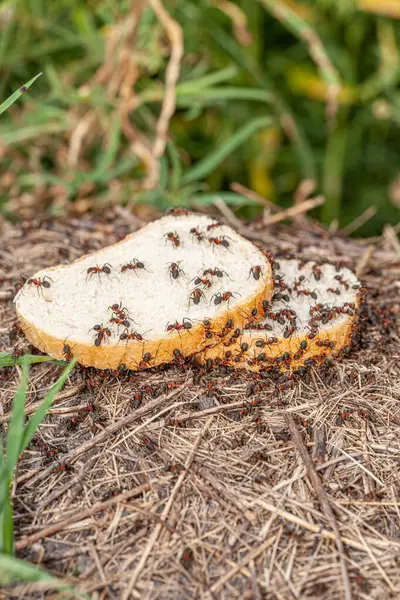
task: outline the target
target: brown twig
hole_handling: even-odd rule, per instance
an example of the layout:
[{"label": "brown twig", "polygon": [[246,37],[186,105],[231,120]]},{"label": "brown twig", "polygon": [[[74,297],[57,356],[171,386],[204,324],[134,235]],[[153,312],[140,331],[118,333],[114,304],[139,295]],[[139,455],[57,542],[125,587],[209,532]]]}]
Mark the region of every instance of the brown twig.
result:
[{"label": "brown twig", "polygon": [[237,182],[233,182],[230,186],[231,190],[246,197],[251,200],[261,205],[266,207],[275,212],[280,211],[281,207],[266,199],[262,196],[241,184]]},{"label": "brown twig", "polygon": [[363,225],[369,220],[374,217],[377,212],[377,208],[374,206],[370,206],[360,215],[350,223],[341,230],[341,233],[347,236],[353,233]]},{"label": "brown twig", "polygon": [[325,198],[321,196],[318,196],[315,198],[303,201],[302,203],[296,206],[291,207],[274,215],[269,216],[264,220],[264,224],[267,225],[275,224],[284,220],[292,218],[305,213],[325,203]]},{"label": "brown twig", "polygon": [[89,509],[76,511],[68,518],[51,525],[36,533],[21,539],[16,542],[16,549],[20,550],[30,546],[40,540],[61,531],[66,527],[74,523],[78,520],[82,520],[87,518],[118,503],[127,501],[129,499],[139,495],[151,488],[150,484],[146,483],[131,490],[122,493],[110,499],[103,502],[97,503]]},{"label": "brown twig", "polygon": [[346,600],[351,600],[352,596],[346,560],[345,550],[336,519],[335,515],[333,511],[327,494],[323,486],[320,478],[314,466],[310,456],[304,444],[303,440],[292,415],[287,413],[285,419],[291,434],[293,442],[307,470],[308,476],[313,487],[319,499],[322,509],[331,525],[335,535],[335,540],[338,551]]},{"label": "brown twig", "polygon": [[355,274],[359,277],[361,276],[366,268],[372,257],[375,251],[375,247],[374,245],[370,245],[365,250],[356,266],[355,270]]},{"label": "brown twig", "polygon": [[171,56],[166,71],[166,81],[165,94],[156,128],[156,136],[152,150],[154,157],[158,158],[163,155],[166,147],[168,129],[170,120],[174,113],[176,105],[176,85],[179,78],[181,61],[183,56],[183,38],[182,29],[178,22],[172,18],[162,4],[160,0],[150,0],[150,4],[160,22],[165,30],[171,45]]},{"label": "brown twig", "polygon": [[[211,425],[212,417],[209,417],[201,432],[199,434],[185,463],[185,470],[181,472],[169,498],[163,510],[160,518],[164,521],[166,520],[173,504],[176,498],[186,476],[187,471],[189,470],[194,459],[195,455],[203,437]],[[142,554],[138,564],[133,572],[128,585],[124,591],[121,600],[128,600],[134,588],[144,566],[162,529],[162,526],[159,522],[155,527]]]}]

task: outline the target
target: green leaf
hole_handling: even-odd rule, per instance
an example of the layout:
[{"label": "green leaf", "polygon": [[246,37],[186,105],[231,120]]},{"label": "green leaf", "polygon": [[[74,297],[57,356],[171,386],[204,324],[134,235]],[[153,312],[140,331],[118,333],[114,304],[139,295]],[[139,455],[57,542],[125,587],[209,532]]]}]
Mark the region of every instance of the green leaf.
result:
[{"label": "green leaf", "polygon": [[46,415],[54,400],[55,395],[62,389],[70,373],[75,366],[77,360],[73,359],[70,364],[66,367],[58,380],[51,389],[25,427],[19,448],[19,452],[22,453],[30,443],[36,432]]},{"label": "green leaf", "polygon": [[201,205],[212,205],[216,198],[220,198],[229,205],[236,206],[260,206],[258,203],[240,194],[232,192],[209,192],[211,193],[198,194],[194,194],[190,196],[190,203],[197,203]]},{"label": "green leaf", "polygon": [[271,126],[274,122],[271,117],[258,117],[245,125],[231,136],[225,143],[221,145],[207,156],[185,172],[181,181],[183,185],[195,181],[204,179],[206,177],[221,164],[224,160],[238,148],[252,135],[259,130]]},{"label": "green leaf", "polygon": [[0,352],[0,367],[6,367],[18,365],[22,365],[25,359],[28,364],[32,364],[48,362],[53,362],[57,365],[64,366],[66,361],[57,360],[47,355],[44,356],[27,354],[17,358],[16,360],[11,353],[5,352]]},{"label": "green leaf", "polygon": [[19,582],[32,583],[40,583],[44,584],[46,589],[56,589],[63,593],[63,597],[78,598],[85,600],[90,600],[88,595],[75,589],[62,580],[55,577],[44,570],[23,560],[13,557],[0,554],[0,585],[4,586]]},{"label": "green leaf", "polygon": [[17,464],[20,454],[20,450],[23,436],[25,413],[25,408],[28,380],[28,363],[26,359],[22,362],[22,369],[21,382],[12,404],[12,411],[7,434],[6,455],[6,462],[8,474],[11,478]]},{"label": "green leaf", "polygon": [[26,83],[22,86],[0,105],[0,115],[8,109],[21,95],[27,91],[35,81],[39,78],[42,73],[39,73]]}]

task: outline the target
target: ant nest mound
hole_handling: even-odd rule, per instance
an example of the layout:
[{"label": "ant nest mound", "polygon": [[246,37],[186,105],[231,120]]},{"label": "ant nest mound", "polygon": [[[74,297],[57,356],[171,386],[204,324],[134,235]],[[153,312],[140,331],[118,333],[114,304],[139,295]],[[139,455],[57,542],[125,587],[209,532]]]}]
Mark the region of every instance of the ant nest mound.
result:
[{"label": "ant nest mound", "polygon": [[356,331],[363,290],[359,281],[349,269],[340,265],[325,264],[295,260],[282,260],[274,263],[275,289],[272,302],[265,300],[263,304],[264,319],[258,322],[249,321],[243,329],[233,335],[228,335],[219,345],[206,349],[197,355],[198,362],[222,367],[226,366],[256,371],[291,371],[303,375],[307,368],[317,364],[329,366],[330,357],[342,353],[346,354],[350,350]]},{"label": "ant nest mound", "polygon": [[180,363],[183,358],[219,341],[219,335],[244,326],[249,317],[262,319],[262,301],[271,297],[273,290],[273,275],[269,259],[250,242],[225,225],[209,217],[175,209],[167,216],[146,226],[118,243],[82,258],[69,265],[61,265],[38,272],[25,282],[15,299],[18,316],[25,335],[34,346],[56,358],[69,361],[75,356],[82,365],[115,369],[121,368],[138,369],[170,362]]}]

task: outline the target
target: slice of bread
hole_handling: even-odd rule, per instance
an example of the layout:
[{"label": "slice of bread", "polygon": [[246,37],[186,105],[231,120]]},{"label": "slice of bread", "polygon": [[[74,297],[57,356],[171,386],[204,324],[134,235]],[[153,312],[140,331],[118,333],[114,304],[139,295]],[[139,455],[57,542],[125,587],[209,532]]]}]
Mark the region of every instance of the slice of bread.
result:
[{"label": "slice of bread", "polygon": [[230,228],[209,217],[177,209],[171,214],[151,223],[118,243],[81,258],[70,265],[62,265],[39,271],[26,282],[15,298],[17,314],[26,336],[34,346],[58,359],[76,357],[82,365],[115,369],[123,365],[130,369],[146,368],[167,362],[178,361],[218,341],[216,335],[228,325],[233,329],[243,326],[250,314],[256,319],[262,317],[262,299],[272,297],[273,279],[271,265],[261,251]]},{"label": "slice of bread", "polygon": [[196,357],[201,364],[211,361],[217,365],[230,366],[255,371],[265,370],[288,371],[302,371],[314,364],[321,364],[332,356],[348,348],[351,344],[352,330],[357,320],[361,297],[360,283],[354,274],[347,268],[327,263],[303,262],[296,260],[280,260],[275,266],[275,275],[277,283],[271,305],[265,304],[265,318],[257,323],[247,323],[238,337],[227,336],[219,345],[206,349]]}]

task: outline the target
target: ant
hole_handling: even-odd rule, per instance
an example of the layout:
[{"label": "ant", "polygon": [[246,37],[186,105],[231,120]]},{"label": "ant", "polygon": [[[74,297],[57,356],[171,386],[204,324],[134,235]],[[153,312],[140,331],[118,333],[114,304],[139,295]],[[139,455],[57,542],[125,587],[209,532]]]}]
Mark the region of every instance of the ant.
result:
[{"label": "ant", "polygon": [[249,344],[245,342],[243,342],[240,347],[240,352],[233,357],[233,361],[237,363],[241,361],[243,357],[243,355],[247,352],[249,348]]},{"label": "ant", "polygon": [[111,336],[111,332],[109,328],[104,328],[103,325],[96,324],[96,325],[89,330],[89,331],[94,330],[96,333],[95,342],[94,342],[96,347],[99,347],[104,339],[108,339],[106,338]]},{"label": "ant", "polygon": [[239,295],[240,296],[241,295],[237,293],[233,293],[229,291],[226,291],[226,292],[214,294],[211,299],[210,304],[214,298],[214,303],[215,305],[219,305],[223,302],[227,302],[229,305],[229,300],[234,297]]},{"label": "ant", "polygon": [[187,277],[186,276],[183,270],[179,267],[179,263],[171,262],[173,263],[169,263],[168,268],[170,276],[171,282],[173,278],[174,280],[178,279],[181,274],[185,277]]},{"label": "ant", "polygon": [[203,270],[203,277],[208,276],[206,275],[217,276],[218,278],[222,278],[224,274],[229,278],[230,278],[228,274],[224,271],[218,268],[219,267],[214,267],[212,270],[211,268]]},{"label": "ant", "polygon": [[204,240],[205,236],[206,235],[197,228],[199,227],[194,227],[190,229],[190,234],[196,238],[198,242],[202,242]]},{"label": "ant", "polygon": [[[102,267],[97,266],[93,267],[89,267],[86,271],[87,275],[86,276],[86,281],[91,278],[94,274],[98,274],[100,279],[100,273],[105,273],[108,277],[111,272],[112,267],[109,263],[105,263]],[[85,270],[81,271],[84,272]]]},{"label": "ant", "polygon": [[23,355],[24,355],[24,350],[20,348],[16,347],[15,347],[12,352],[11,355],[15,363],[17,360],[17,359]]},{"label": "ant", "polygon": [[135,257],[134,259],[125,265],[122,266],[120,272],[122,273],[126,271],[127,270],[133,270],[138,277],[137,272],[138,269],[142,269],[147,270],[143,262],[138,260]]},{"label": "ant", "polygon": [[251,267],[249,271],[249,275],[248,278],[249,278],[251,274],[255,280],[259,280],[262,273],[262,269],[260,265],[256,265],[256,266]]},{"label": "ant", "polygon": [[177,322],[176,320],[174,324],[167,324],[166,331],[169,332],[173,331],[173,330],[177,331],[180,336],[180,333],[179,333],[182,329],[186,330],[190,330],[192,328],[192,324],[190,319],[184,318],[182,323],[181,324]]},{"label": "ant", "polygon": [[207,238],[209,243],[214,245],[215,246],[222,246],[227,249],[229,248],[230,244],[226,236],[222,236],[215,238],[216,237],[211,237]]},{"label": "ant", "polygon": [[331,287],[327,289],[327,292],[338,295],[342,294],[341,293],[339,289],[339,288],[334,289],[334,288]]},{"label": "ant", "polygon": [[147,368],[151,366],[150,363],[156,359],[158,352],[159,348],[158,348],[157,352],[153,358],[150,352],[146,352],[145,354],[142,354],[142,360],[139,362],[138,367],[140,369]]},{"label": "ant", "polygon": [[37,288],[38,292],[41,287],[48,288],[52,287],[51,286],[48,280],[53,281],[50,277],[46,276],[44,276],[41,280],[40,276],[39,278],[30,278],[25,282],[29,285],[33,285]]},{"label": "ant", "polygon": [[213,333],[211,329],[211,323],[208,319],[204,319],[206,320],[203,320],[204,334],[205,338],[208,339],[212,338],[214,334]]},{"label": "ant", "polygon": [[219,221],[216,221],[207,226],[207,231],[212,231],[216,228],[223,226],[223,223]]},{"label": "ant", "polygon": [[205,288],[209,289],[212,285],[212,283],[209,279],[205,278],[203,279],[199,277],[196,277],[194,280],[194,284],[197,285],[202,284]]},{"label": "ant", "polygon": [[163,235],[165,236],[162,237],[166,237],[166,241],[170,241],[171,242],[173,247],[176,248],[180,246],[181,244],[179,237],[176,231],[174,232],[169,232]]},{"label": "ant", "polygon": [[197,305],[200,303],[200,299],[203,298],[205,301],[205,297],[203,291],[198,288],[195,288],[191,293],[189,297],[189,306],[190,308],[190,303],[192,300],[193,304]]},{"label": "ant", "polygon": [[65,361],[67,364],[72,360],[73,356],[71,348],[69,344],[66,344],[64,341],[64,344],[62,352],[65,358]]},{"label": "ant", "polygon": [[182,207],[180,207],[174,208],[172,207],[167,209],[165,214],[167,215],[176,216],[189,216],[189,211],[186,209]]},{"label": "ant", "polygon": [[122,340],[127,340],[127,341],[131,340],[144,341],[144,337],[143,337],[148,331],[143,334],[139,334],[138,332],[134,331],[130,332],[126,331],[121,334],[119,339]]}]

